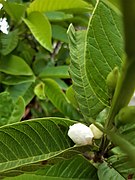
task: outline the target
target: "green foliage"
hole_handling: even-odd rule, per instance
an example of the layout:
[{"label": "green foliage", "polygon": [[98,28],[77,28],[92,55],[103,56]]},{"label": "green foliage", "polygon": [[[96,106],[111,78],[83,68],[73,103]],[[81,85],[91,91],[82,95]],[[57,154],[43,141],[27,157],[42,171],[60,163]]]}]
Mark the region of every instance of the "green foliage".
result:
[{"label": "green foliage", "polygon": [[104,106],[97,98],[91,89],[91,87],[88,81],[86,74],[84,62],[85,55],[84,53],[85,41],[84,41],[86,33],[85,31],[75,32],[74,28],[71,25],[68,31],[69,37],[70,43],[69,41],[70,48],[71,62],[70,71],[73,82],[73,88],[75,92],[75,95],[78,101],[80,109],[82,112],[87,121],[90,117],[94,117],[95,118],[98,113],[104,108]]},{"label": "green foliage", "polygon": [[23,20],[29,28],[34,36],[41,45],[45,48],[50,51],[52,51],[51,38],[51,26],[47,18],[46,17],[46,16],[39,12],[33,12],[29,14],[27,18],[23,19]]},{"label": "green foliage", "polygon": [[[8,24],[8,34],[4,33],[0,24],[0,135],[0,179],[36,179],[71,179],[78,180],[131,179],[135,179],[135,122],[134,118],[135,110],[134,106],[129,107],[128,105],[135,88],[135,54],[134,47],[135,37],[134,33],[135,15],[134,10],[135,4],[135,0],[121,0],[121,6],[120,1],[104,0],[97,1],[79,0],[32,0],[0,0],[3,5],[0,13],[1,21],[7,20]],[[89,127],[91,123],[103,132],[101,139],[92,138],[92,145],[79,146],[75,145],[68,135],[69,126],[79,122],[86,123]],[[83,131],[83,127],[79,133],[75,134],[77,139]],[[84,138],[89,138],[89,135],[84,133]]]},{"label": "green foliage", "polygon": [[106,80],[107,76],[112,70],[115,66],[121,67],[120,66],[122,61],[123,51],[123,44],[121,16],[119,12],[114,11],[111,6],[109,6],[103,1],[99,1],[95,7],[95,9],[91,19],[90,19],[87,32],[86,53],[86,66],[87,76],[89,80],[91,86],[94,92],[99,99],[101,101],[106,105],[110,104],[109,103],[108,88],[107,90]]}]

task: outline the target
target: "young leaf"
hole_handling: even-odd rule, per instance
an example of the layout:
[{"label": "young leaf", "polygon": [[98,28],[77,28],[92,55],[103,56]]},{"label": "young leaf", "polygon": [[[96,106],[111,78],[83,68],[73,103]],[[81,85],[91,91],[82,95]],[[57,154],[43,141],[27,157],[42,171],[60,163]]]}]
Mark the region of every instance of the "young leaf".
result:
[{"label": "young leaf", "polygon": [[27,18],[23,19],[23,20],[25,23],[27,25],[34,36],[35,38],[41,45],[42,46],[51,52],[52,50],[51,37],[52,35],[51,30],[51,26],[48,20],[45,15],[40,12],[33,12],[29,14]]},{"label": "young leaf", "polygon": [[91,117],[95,118],[98,114],[104,107],[104,105],[100,102],[91,89],[91,87],[88,81],[86,74],[84,62],[85,54],[85,37],[86,33],[85,31],[81,31],[75,32],[75,31],[72,25],[69,29],[68,32],[69,40],[69,44],[71,60],[70,71],[73,82],[73,88],[75,92],[76,97],[81,111],[85,118],[87,119]]},{"label": "young leaf", "polygon": [[125,178],[115,169],[105,162],[104,162],[99,166],[98,171],[98,176],[99,180],[103,180],[107,179],[110,180],[108,179],[117,180],[115,179],[120,180],[125,180]]},{"label": "young leaf", "polygon": [[53,11],[67,10],[72,9],[70,10],[74,9],[73,10],[75,9],[76,11],[82,9],[86,11],[89,11],[90,7],[90,5],[84,1],[82,0],[73,0],[75,1],[70,0],[66,1],[67,0],[60,0],[62,1],[56,0],[46,0],[44,3],[44,0],[34,0],[30,5],[28,9],[27,10],[28,13],[30,13],[34,11],[44,12]]},{"label": "young leaf", "polygon": [[44,100],[46,98],[45,95],[45,85],[42,81],[41,83],[37,84],[35,88],[34,87],[34,92],[39,99]]},{"label": "young leaf", "polygon": [[8,170],[32,163],[34,163],[49,159],[57,155],[62,153],[67,150],[71,148],[72,144],[71,140],[68,138],[67,133],[69,126],[75,123],[75,121],[67,120],[69,119],[55,118],[43,118],[41,119],[34,119],[32,120],[1,127],[0,130],[0,142],[1,146],[0,151],[0,172],[4,172],[4,171]]},{"label": "young leaf", "polygon": [[1,37],[1,41],[2,47],[1,52],[3,55],[7,55],[13,51],[16,47],[18,43],[18,31],[16,30],[14,31],[12,31],[7,34],[2,34]]},{"label": "young leaf", "polygon": [[39,75],[39,76],[41,79],[50,78],[60,78],[65,79],[70,78],[68,70],[70,68],[67,66],[58,66],[54,67],[46,67]]},{"label": "young leaf", "polygon": [[109,96],[107,90],[106,80],[107,76],[112,69],[117,66],[119,67],[121,66],[123,51],[123,44],[122,32],[121,15],[119,11],[116,12],[112,7],[105,3],[105,1],[101,0],[102,1],[97,1],[97,3],[93,12],[93,14],[90,19],[87,32],[86,47],[86,68],[87,76],[89,80],[89,82],[93,90],[96,95],[104,104],[108,106],[109,102]]},{"label": "young leaf", "polygon": [[5,57],[2,57],[0,60],[0,72],[3,72],[7,74],[14,75],[22,75],[26,76],[24,75],[28,76],[33,75],[33,73],[31,69],[23,59],[18,56],[13,55],[9,55]]},{"label": "young leaf", "polygon": [[79,120],[80,118],[79,112],[71,105],[66,96],[60,88],[58,84],[52,79],[46,79],[44,80],[45,86],[45,92],[48,97],[50,100],[59,110],[61,112],[66,116],[72,119]]}]

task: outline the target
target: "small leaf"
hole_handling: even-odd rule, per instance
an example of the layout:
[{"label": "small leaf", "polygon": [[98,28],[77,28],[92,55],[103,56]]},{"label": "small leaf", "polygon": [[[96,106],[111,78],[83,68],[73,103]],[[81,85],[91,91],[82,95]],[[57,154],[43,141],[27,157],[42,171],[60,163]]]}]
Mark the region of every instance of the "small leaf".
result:
[{"label": "small leaf", "polygon": [[58,1],[60,0],[46,0],[44,3],[44,0],[36,0],[32,2],[27,10],[28,13],[30,13],[34,11],[46,12],[51,11],[70,10],[68,9],[70,9],[74,11],[74,10],[79,11],[80,9],[84,11],[85,9],[85,11],[89,11],[90,7],[90,5],[84,1],[82,0],[67,0],[69,1],[64,0]]},{"label": "small leaf", "polygon": [[60,78],[65,79],[70,78],[68,70],[70,68],[67,66],[58,66],[54,67],[46,67],[39,75],[39,76],[41,79],[50,78]]},{"label": "small leaf", "polygon": [[124,42],[123,44],[122,29],[122,18],[120,13],[118,10],[117,12],[108,4],[101,0],[102,1],[97,1],[97,3],[93,12],[93,14],[90,19],[87,32],[86,45],[86,70],[88,79],[93,91],[102,103],[104,103],[107,107],[109,104],[109,97],[106,82],[107,75],[110,73],[115,66],[121,67],[122,58],[123,54],[124,46],[123,48]]},{"label": "small leaf", "polygon": [[46,16],[39,12],[33,12],[29,14],[27,18],[23,19],[23,20],[25,23],[27,25],[34,36],[35,38],[41,45],[42,46],[51,52],[52,52],[51,36],[52,36],[51,30],[51,26],[47,18],[46,17]]},{"label": "small leaf", "polygon": [[45,84],[41,82],[42,83],[40,83],[37,85],[36,86],[34,89],[34,93],[36,94],[39,99],[44,100],[46,98],[45,95]]},{"label": "small leaf", "polygon": [[44,80],[45,86],[45,92],[48,97],[52,103],[53,103],[56,108],[66,116],[76,120],[80,119],[80,117],[79,112],[71,105],[73,104],[70,104],[66,96],[55,81],[52,79],[46,79]]},{"label": "small leaf", "polygon": [[1,52],[3,55],[7,55],[13,51],[16,47],[18,43],[18,31],[16,30],[14,31],[12,31],[7,34],[3,34],[1,35],[1,39],[2,47]]},{"label": "small leaf", "polygon": [[28,76],[33,75],[33,73],[31,69],[23,59],[18,56],[13,55],[9,55],[5,57],[2,57],[0,60],[0,72],[2,72],[12,75],[24,75]]}]

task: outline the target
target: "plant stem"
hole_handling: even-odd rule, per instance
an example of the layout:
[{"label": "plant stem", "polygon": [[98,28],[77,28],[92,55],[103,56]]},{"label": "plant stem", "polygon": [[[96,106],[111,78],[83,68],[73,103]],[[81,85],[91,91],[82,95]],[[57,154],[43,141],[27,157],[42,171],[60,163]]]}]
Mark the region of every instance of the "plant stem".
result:
[{"label": "plant stem", "polygon": [[[120,75],[113,98],[112,103],[110,110],[109,115],[106,121],[105,125],[105,129],[110,130],[114,127],[113,126],[114,119],[116,115],[122,107],[127,106],[134,92],[135,86],[135,0],[121,0],[121,4],[123,12],[124,31],[125,37],[125,51],[127,56],[122,65],[122,67]],[[107,145],[108,147],[109,141],[106,137],[105,137],[103,138],[105,138],[103,146],[102,147],[104,152]]]}]

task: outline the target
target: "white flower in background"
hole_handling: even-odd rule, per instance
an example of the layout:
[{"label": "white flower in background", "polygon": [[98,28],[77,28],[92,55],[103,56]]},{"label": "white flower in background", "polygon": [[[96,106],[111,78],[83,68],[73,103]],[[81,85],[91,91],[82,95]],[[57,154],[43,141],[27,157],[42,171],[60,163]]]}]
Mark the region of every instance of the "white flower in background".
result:
[{"label": "white flower in background", "polygon": [[90,128],[85,125],[81,123],[77,123],[69,127],[68,135],[73,141],[76,145],[85,145],[89,144],[90,145],[92,144],[92,140],[94,136]]},{"label": "white flower in background", "polygon": [[6,18],[0,18],[0,29],[3,33],[8,34],[8,28],[9,26]]},{"label": "white flower in background", "polygon": [[94,136],[94,139],[100,139],[102,137],[103,133],[103,132],[98,129],[94,124],[92,124],[89,126]]}]

